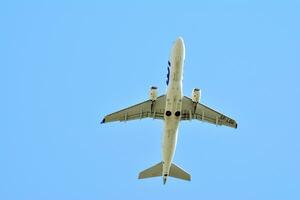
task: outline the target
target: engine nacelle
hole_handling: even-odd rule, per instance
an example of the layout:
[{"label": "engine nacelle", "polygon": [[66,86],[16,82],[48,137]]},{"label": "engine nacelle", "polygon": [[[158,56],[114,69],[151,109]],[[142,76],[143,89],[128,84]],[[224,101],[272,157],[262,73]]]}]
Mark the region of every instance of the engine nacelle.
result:
[{"label": "engine nacelle", "polygon": [[151,101],[155,101],[157,98],[157,87],[153,86],[150,88],[150,95],[149,93],[150,99]]},{"label": "engine nacelle", "polygon": [[192,101],[196,103],[199,103],[201,98],[201,90],[197,88],[194,88],[192,92]]}]

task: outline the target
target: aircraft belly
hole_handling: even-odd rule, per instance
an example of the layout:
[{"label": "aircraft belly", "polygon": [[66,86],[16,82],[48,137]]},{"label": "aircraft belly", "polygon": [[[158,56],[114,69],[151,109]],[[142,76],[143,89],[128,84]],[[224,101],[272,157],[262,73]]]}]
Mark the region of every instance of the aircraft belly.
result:
[{"label": "aircraft belly", "polygon": [[167,93],[166,110],[171,112],[171,113],[170,117],[165,115],[164,127],[163,146],[163,163],[164,161],[163,170],[163,174],[169,174],[169,170],[173,159],[176,147],[177,139],[178,129],[180,118],[180,116],[176,116],[175,114],[177,111],[181,111],[182,99],[182,97],[181,82],[175,81],[171,84],[170,83],[169,89]]},{"label": "aircraft belly", "polygon": [[176,147],[179,123],[181,115],[180,111],[182,106],[182,74],[184,58],[184,45],[179,42],[174,45],[171,55],[170,59],[171,63],[170,70],[170,75],[169,84],[167,89],[166,102],[164,121],[164,130],[162,151],[163,155],[163,175],[164,177],[168,176],[174,155]]},{"label": "aircraft belly", "polygon": [[174,118],[172,119],[165,120],[164,130],[163,147],[163,156],[164,168],[163,172],[168,174],[173,158],[175,151],[177,140],[177,131],[179,123],[179,120]]}]

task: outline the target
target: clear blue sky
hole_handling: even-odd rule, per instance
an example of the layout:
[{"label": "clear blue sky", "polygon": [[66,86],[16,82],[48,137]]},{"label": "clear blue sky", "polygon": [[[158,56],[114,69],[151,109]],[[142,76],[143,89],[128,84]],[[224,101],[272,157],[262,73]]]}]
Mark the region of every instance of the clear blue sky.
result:
[{"label": "clear blue sky", "polygon": [[[180,3],[173,1],[149,4],[127,1],[120,4],[115,1],[2,1],[0,5],[0,122],[0,199],[28,199],[32,200],[61,199],[178,199],[235,200],[300,199],[300,133],[299,128],[300,76],[300,1],[238,1],[199,1],[195,3]],[[181,35],[186,42],[186,59],[184,71],[184,94],[190,96],[194,87],[202,88],[202,102],[236,119],[240,125],[237,130],[194,121],[181,123],[177,150],[173,161],[192,174],[192,182],[170,179],[164,187],[161,178],[137,180],[138,172],[161,161],[161,149],[162,121],[148,120],[100,125],[101,118],[106,114],[147,99],[149,87],[153,85],[158,86],[160,94],[164,93],[168,59],[172,42]]]}]

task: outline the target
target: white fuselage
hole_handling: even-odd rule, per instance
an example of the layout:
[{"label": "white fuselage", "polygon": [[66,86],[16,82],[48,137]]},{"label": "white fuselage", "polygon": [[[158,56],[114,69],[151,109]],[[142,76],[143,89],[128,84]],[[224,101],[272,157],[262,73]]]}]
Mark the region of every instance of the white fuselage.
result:
[{"label": "white fuselage", "polygon": [[163,145],[162,149],[163,153],[163,174],[162,174],[165,179],[168,177],[170,168],[173,158],[176,147],[178,130],[179,123],[181,115],[182,99],[182,88],[183,72],[183,68],[185,56],[185,48],[183,40],[180,36],[174,43],[171,53],[169,63],[170,63],[169,70],[169,78],[166,97],[166,102],[164,118],[164,126]]}]

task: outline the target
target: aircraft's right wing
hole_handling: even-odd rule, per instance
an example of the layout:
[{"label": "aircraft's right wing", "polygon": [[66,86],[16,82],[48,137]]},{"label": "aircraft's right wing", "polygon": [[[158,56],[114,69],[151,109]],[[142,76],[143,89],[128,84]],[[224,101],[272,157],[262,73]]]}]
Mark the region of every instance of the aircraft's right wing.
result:
[{"label": "aircraft's right wing", "polygon": [[155,101],[148,100],[133,106],[124,109],[105,116],[101,123],[104,123],[116,121],[125,121],[138,119],[147,118],[162,119],[164,118],[165,102],[166,100],[165,95],[163,95],[158,97]]}]

